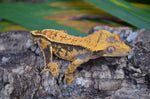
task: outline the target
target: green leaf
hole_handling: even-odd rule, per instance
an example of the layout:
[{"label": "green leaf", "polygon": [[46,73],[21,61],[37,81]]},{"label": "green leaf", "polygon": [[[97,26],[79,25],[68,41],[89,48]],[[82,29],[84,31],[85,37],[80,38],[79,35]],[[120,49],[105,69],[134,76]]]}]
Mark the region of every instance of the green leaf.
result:
[{"label": "green leaf", "polygon": [[139,28],[144,28],[150,31],[150,14],[146,12],[145,11],[135,7],[131,5],[123,0],[84,0],[87,1],[87,2],[92,4],[97,7],[98,7],[111,14],[129,23],[130,24]]},{"label": "green leaf", "polygon": [[[32,30],[38,30],[47,29],[51,29],[64,30],[68,32],[68,34],[78,36],[86,36],[86,34],[84,32],[78,31],[72,28],[58,24],[53,21],[47,20],[44,19],[39,17],[32,14],[30,13],[34,10],[35,12],[38,8],[37,9],[34,9],[28,6],[23,6],[19,5],[20,7],[19,6],[18,8],[18,3],[12,3],[14,4],[6,3],[1,3],[0,6],[0,17],[2,18],[10,21],[23,26]],[[37,5],[40,9],[44,9],[42,8],[40,8],[41,7]],[[19,3],[24,5],[26,3]],[[45,6],[44,6],[45,8],[47,7]]]}]

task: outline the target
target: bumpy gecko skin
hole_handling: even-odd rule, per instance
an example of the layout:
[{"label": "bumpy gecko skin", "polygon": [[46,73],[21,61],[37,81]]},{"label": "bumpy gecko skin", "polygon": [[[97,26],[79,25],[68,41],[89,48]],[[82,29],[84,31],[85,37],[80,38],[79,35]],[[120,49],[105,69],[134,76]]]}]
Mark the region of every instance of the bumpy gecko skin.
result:
[{"label": "bumpy gecko skin", "polygon": [[105,30],[100,30],[97,32],[93,34],[86,37],[78,37],[69,35],[62,30],[46,29],[45,29],[41,31],[31,31],[31,33],[33,37],[34,42],[36,42],[40,47],[43,53],[46,67],[44,69],[42,72],[49,70],[53,75],[54,77],[59,71],[59,67],[57,63],[53,63],[52,59],[53,55],[53,53],[58,57],[67,60],[72,61],[72,62],[68,67],[65,73],[65,80],[69,85],[74,79],[74,72],[78,66],[90,60],[90,59],[94,59],[103,56],[118,57],[127,56],[128,54],[131,50],[129,46],[128,46],[119,39],[118,35],[114,34],[111,33]]}]

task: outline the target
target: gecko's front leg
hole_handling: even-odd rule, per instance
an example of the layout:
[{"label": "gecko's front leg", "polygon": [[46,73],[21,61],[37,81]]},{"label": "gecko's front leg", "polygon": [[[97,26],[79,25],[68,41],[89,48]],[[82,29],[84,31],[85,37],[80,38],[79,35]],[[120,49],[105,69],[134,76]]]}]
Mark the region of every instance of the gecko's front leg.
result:
[{"label": "gecko's front leg", "polygon": [[45,67],[42,71],[43,72],[47,71],[47,70],[51,72],[54,77],[59,71],[59,65],[58,64],[53,62],[53,49],[50,42],[48,41],[44,38],[38,38],[37,41],[36,41],[42,51],[44,58],[44,62],[46,66]]},{"label": "gecko's front leg", "polygon": [[74,72],[78,66],[79,66],[84,63],[88,61],[89,59],[88,58],[84,60],[78,59],[74,60],[68,67],[65,73],[65,80],[64,78],[65,82],[66,82],[70,85],[74,79]]}]

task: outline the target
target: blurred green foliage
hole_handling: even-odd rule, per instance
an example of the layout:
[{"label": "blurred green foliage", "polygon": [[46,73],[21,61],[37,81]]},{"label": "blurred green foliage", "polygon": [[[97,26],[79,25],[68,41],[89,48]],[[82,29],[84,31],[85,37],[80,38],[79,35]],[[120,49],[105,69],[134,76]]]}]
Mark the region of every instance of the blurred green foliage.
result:
[{"label": "blurred green foliage", "polygon": [[[119,26],[129,26],[135,28],[135,27],[140,28],[145,28],[150,31],[150,16],[149,12],[150,10],[150,6],[147,0],[144,2],[145,1],[133,0],[81,0],[72,0],[74,1],[66,0],[44,0],[44,2],[42,3],[22,3],[18,2],[4,3],[0,3],[0,18],[3,18],[0,22],[0,32],[15,30],[39,30],[47,28],[50,28],[60,30],[64,30],[68,32],[69,34],[78,36],[78,35],[82,36],[86,36],[85,32],[87,33],[90,28],[96,25],[100,25]],[[139,2],[141,3],[136,3]]]}]

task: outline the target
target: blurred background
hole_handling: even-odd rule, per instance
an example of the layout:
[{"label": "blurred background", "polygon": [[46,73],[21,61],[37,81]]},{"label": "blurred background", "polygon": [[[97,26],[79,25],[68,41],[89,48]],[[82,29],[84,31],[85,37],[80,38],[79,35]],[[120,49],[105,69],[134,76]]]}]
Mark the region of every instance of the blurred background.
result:
[{"label": "blurred background", "polygon": [[148,0],[143,1],[139,0],[0,0],[0,32],[12,31],[16,31],[20,30],[25,31],[35,30],[39,30],[47,28],[62,30],[66,30],[69,34],[74,35],[76,35],[85,36],[88,32],[91,27],[98,25],[106,25],[114,27],[120,27],[125,26],[133,28],[133,29],[144,28],[149,31],[150,31],[150,1]]}]

